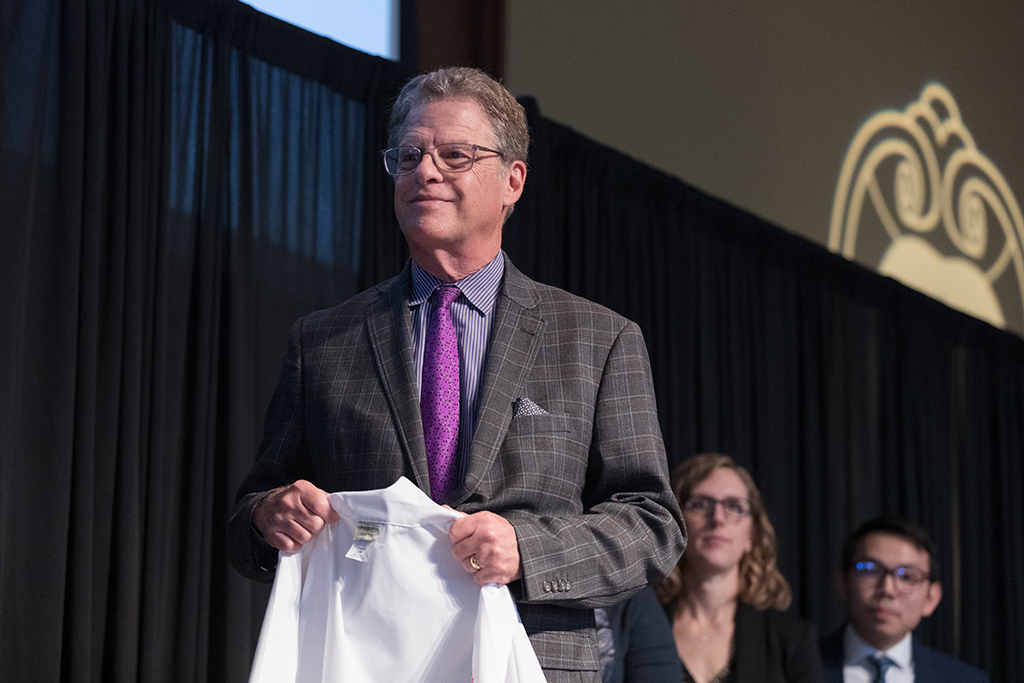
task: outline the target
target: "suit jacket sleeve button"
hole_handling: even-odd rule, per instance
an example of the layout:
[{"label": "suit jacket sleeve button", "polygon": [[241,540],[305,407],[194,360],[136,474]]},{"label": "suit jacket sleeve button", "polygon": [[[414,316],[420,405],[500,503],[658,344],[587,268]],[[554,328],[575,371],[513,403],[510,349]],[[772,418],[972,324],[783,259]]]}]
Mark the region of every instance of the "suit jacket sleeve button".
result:
[{"label": "suit jacket sleeve button", "polygon": [[549,581],[544,581],[543,584],[543,590],[545,593],[549,593],[553,591],[552,583]]}]

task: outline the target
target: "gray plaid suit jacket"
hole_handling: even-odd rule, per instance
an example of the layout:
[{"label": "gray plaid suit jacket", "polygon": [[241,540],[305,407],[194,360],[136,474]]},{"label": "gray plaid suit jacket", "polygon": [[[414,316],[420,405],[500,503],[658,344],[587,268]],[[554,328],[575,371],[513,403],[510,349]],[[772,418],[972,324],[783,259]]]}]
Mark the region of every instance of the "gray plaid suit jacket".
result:
[{"label": "gray plaid suit jacket", "polygon": [[[668,486],[667,463],[658,420],[647,350],[638,326],[610,310],[556,288],[534,282],[515,269],[506,257],[504,284],[496,305],[488,357],[482,378],[480,412],[465,483],[445,502],[466,513],[488,510],[506,518],[516,528],[523,577],[509,586],[542,666],[547,670],[586,671],[598,669],[593,609],[621,601],[669,572],[686,543],[679,509]],[[367,490],[387,487],[403,475],[429,493],[427,466],[411,348],[411,270],[408,264],[401,274],[333,308],[307,315],[294,324],[279,384],[267,412],[264,438],[254,467],[241,486],[229,527],[229,554],[235,567],[245,576],[270,582],[277,554],[250,530],[251,510],[263,492],[303,477],[326,491]]]}]

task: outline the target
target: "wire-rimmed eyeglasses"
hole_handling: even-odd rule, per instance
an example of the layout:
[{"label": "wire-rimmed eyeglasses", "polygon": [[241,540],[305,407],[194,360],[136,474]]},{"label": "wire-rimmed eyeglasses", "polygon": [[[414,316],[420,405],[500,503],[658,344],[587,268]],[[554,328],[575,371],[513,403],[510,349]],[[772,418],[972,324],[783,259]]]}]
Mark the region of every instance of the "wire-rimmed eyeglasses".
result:
[{"label": "wire-rimmed eyeglasses", "polygon": [[713,517],[717,506],[722,506],[724,518],[730,522],[736,522],[750,514],[751,510],[749,501],[745,498],[733,497],[718,499],[708,496],[697,495],[690,498],[683,506],[686,511],[703,513],[706,517]]},{"label": "wire-rimmed eyeglasses", "polygon": [[857,580],[874,585],[884,580],[886,576],[893,575],[893,583],[896,589],[902,592],[909,592],[931,579],[929,572],[912,565],[890,568],[879,562],[872,560],[864,560],[853,563],[852,571]]},{"label": "wire-rimmed eyeglasses", "polygon": [[381,153],[387,173],[396,177],[410,174],[418,167],[424,154],[430,154],[435,165],[440,171],[456,173],[469,171],[478,157],[478,152],[486,152],[504,158],[502,152],[477,145],[466,143],[450,143],[436,146],[430,150],[414,146],[403,146],[385,149]]}]

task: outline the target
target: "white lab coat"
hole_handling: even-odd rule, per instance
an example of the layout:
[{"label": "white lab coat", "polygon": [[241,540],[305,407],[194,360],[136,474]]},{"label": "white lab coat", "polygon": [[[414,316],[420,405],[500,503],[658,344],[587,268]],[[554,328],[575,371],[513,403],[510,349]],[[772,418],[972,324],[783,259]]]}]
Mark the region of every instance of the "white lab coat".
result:
[{"label": "white lab coat", "polygon": [[461,514],[440,506],[404,477],[390,487],[375,491],[332,493],[329,500],[341,520],[323,529],[294,556],[281,554],[250,677],[250,683],[434,683],[544,683],[544,676],[506,586],[489,585],[481,589],[453,555],[447,529]]}]

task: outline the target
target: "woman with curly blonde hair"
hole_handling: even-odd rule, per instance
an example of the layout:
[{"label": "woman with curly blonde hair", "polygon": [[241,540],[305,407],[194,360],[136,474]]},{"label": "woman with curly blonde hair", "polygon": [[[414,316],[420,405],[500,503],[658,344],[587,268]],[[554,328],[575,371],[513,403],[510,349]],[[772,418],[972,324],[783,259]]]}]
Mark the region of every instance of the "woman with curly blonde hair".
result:
[{"label": "woman with curly blonde hair", "polygon": [[672,474],[671,485],[684,514],[689,540],[688,547],[672,573],[657,588],[657,594],[669,618],[677,652],[683,664],[683,680],[696,683],[799,682],[821,681],[823,677],[815,627],[797,616],[784,611],[792,603],[789,585],[776,566],[776,537],[751,474],[724,454],[702,454],[682,462]]}]

